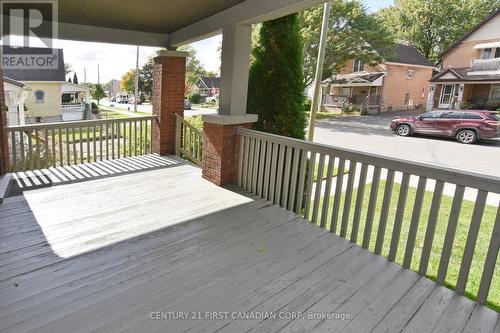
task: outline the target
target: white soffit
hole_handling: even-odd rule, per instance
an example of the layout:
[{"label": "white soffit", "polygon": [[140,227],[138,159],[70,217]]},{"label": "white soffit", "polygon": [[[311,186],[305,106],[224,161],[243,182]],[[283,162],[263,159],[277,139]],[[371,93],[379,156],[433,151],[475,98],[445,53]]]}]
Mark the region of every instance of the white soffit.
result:
[{"label": "white soffit", "polygon": [[474,49],[479,49],[496,48],[500,48],[500,41],[497,41],[495,42],[481,43],[474,46]]}]

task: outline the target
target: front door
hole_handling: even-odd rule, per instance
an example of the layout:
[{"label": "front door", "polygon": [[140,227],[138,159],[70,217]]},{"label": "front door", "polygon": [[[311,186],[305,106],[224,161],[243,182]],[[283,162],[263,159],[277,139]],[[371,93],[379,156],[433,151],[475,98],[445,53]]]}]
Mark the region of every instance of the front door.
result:
[{"label": "front door", "polygon": [[451,106],[452,101],[454,92],[454,85],[443,85],[441,90],[441,94],[440,99],[439,108],[450,108]]}]

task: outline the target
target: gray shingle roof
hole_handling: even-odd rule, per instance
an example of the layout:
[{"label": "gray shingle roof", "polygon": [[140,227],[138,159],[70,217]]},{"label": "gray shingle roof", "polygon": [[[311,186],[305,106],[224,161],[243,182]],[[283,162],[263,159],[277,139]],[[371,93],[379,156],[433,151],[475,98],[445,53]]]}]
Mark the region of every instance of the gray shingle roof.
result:
[{"label": "gray shingle roof", "polygon": [[434,67],[434,64],[432,63],[419,52],[415,47],[408,45],[401,44],[397,44],[394,51],[394,55],[387,61],[408,64],[426,66],[430,66]]},{"label": "gray shingle roof", "polygon": [[54,69],[14,69],[3,67],[3,75],[12,79],[19,81],[65,81],[64,58],[62,49],[34,48],[7,48],[7,54],[4,50],[4,57],[10,54],[22,55],[23,54],[55,54],[57,63],[57,67]]}]

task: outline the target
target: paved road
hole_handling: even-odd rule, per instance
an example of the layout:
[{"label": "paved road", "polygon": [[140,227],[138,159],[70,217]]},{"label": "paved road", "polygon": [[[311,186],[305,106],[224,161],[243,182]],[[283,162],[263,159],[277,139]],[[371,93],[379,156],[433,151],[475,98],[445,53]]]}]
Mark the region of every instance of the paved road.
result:
[{"label": "paved road", "polygon": [[468,145],[460,144],[453,139],[432,138],[420,136],[408,137],[400,137],[392,133],[388,128],[389,121],[397,114],[393,113],[388,115],[363,117],[342,117],[338,119],[318,120],[315,133],[315,142],[359,150],[381,155],[414,161],[430,163],[437,165],[450,167],[473,172],[494,175],[500,177],[500,140],[482,141],[474,145]]}]

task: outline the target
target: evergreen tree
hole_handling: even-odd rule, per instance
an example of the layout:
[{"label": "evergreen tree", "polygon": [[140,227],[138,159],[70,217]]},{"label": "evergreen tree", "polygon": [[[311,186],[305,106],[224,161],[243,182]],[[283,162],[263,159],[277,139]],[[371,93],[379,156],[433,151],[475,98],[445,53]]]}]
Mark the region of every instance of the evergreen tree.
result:
[{"label": "evergreen tree", "polygon": [[258,122],[253,125],[255,129],[276,134],[302,139],[305,137],[306,116],[303,109],[304,93],[303,73],[302,69],[303,63],[303,43],[300,33],[300,29],[297,14],[293,14],[281,18],[263,23],[259,33],[259,42],[252,51],[254,60],[251,66],[249,76],[248,101],[247,109],[249,113],[256,113],[259,117]]},{"label": "evergreen tree", "polygon": [[72,83],[72,81],[70,77],[69,77],[67,81],[67,82]]},{"label": "evergreen tree", "polygon": [[76,72],[74,72],[73,81],[74,84],[78,84],[78,78]]}]

